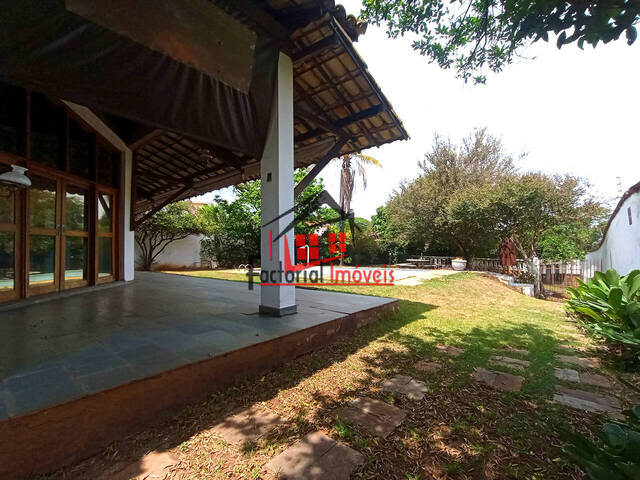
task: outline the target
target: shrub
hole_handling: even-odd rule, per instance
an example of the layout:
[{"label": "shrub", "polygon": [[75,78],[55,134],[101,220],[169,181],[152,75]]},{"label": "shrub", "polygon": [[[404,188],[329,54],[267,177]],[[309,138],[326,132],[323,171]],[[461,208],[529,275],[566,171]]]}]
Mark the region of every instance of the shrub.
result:
[{"label": "shrub", "polygon": [[570,312],[578,316],[582,322],[582,326],[595,335],[610,341],[621,344],[633,350],[636,355],[640,355],[640,270],[635,270],[626,276],[620,277],[616,271],[612,269],[604,273],[596,272],[593,278],[586,282],[580,282],[578,287],[568,289],[570,297],[565,308]]},{"label": "shrub", "polygon": [[601,435],[602,442],[597,444],[577,432],[565,432],[565,436],[570,443],[561,448],[565,455],[583,469],[591,480],[637,480],[640,476],[640,404],[626,412],[628,421],[626,423],[618,422],[605,423],[602,428]]}]

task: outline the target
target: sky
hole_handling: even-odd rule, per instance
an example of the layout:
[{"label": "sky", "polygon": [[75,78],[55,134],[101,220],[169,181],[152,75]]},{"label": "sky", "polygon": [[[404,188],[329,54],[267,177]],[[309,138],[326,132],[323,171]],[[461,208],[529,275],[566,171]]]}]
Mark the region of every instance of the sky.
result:
[{"label": "sky", "polygon": [[[467,84],[456,78],[454,70],[443,70],[412,50],[409,38],[389,39],[383,27],[371,26],[355,45],[412,138],[363,152],[378,159],[384,166],[369,168],[367,190],[357,183],[352,203],[356,216],[370,218],[379,206],[385,204],[401,181],[419,176],[418,161],[431,150],[435,133],[458,143],[477,128],[487,127],[489,133],[501,139],[506,151],[516,158],[523,152],[527,155],[516,164],[522,171],[537,170],[550,173],[568,173],[585,177],[591,182],[594,194],[613,203],[619,195],[618,176],[623,191],[640,180],[640,40],[630,47],[624,39],[594,48],[586,45],[583,51],[573,44],[558,50],[553,40],[547,43],[541,41],[521,52],[525,57],[506,67],[498,75],[488,75],[486,85]],[[327,189],[335,198],[339,198],[339,166],[330,164],[321,175]],[[360,0],[341,0],[348,12],[357,15],[361,4]],[[211,201],[213,193],[199,197],[199,201]]]}]

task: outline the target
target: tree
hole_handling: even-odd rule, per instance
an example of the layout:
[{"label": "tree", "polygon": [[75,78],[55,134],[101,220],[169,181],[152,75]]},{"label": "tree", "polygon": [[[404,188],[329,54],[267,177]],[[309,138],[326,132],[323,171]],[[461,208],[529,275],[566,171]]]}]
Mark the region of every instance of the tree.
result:
[{"label": "tree", "polygon": [[411,253],[456,254],[465,258],[495,256],[501,239],[508,237],[514,241],[519,255],[525,258],[548,255],[555,258],[578,258],[595,245],[601,235],[603,222],[609,210],[589,193],[589,184],[580,178],[567,175],[549,175],[538,172],[519,173],[515,168],[512,158],[504,153],[500,141],[479,129],[458,147],[436,136],[434,150],[426,155],[422,165],[423,174],[415,180],[403,184],[390,201],[386,209],[387,223],[386,230],[393,243],[402,245]]},{"label": "tree", "polygon": [[436,136],[433,149],[420,164],[423,174],[413,181],[403,183],[388,204],[389,226],[398,242],[414,253],[421,253],[438,248],[439,253],[462,255],[466,258],[492,251],[496,242],[496,235],[488,216],[486,192],[502,179],[512,175],[515,170],[512,158],[504,152],[501,142],[481,129],[464,139],[461,146],[457,147],[449,141]]},{"label": "tree", "polygon": [[538,256],[552,260],[575,258],[581,258],[598,240],[602,232],[602,223],[608,214],[608,209],[589,193],[589,185],[584,179],[568,175],[548,175],[538,172],[534,172],[513,177],[501,182],[490,195],[493,213],[498,223],[498,228],[503,236],[509,236],[514,242],[521,255],[526,258]]},{"label": "tree", "polygon": [[[216,260],[220,266],[235,267],[241,264],[253,263],[260,258],[261,222],[261,187],[260,180],[254,180],[232,187],[235,199],[230,202],[218,197],[210,204],[202,207],[201,214],[209,227],[208,237],[201,241],[201,248],[202,254]],[[327,207],[320,207],[308,212],[302,219],[299,215],[295,215],[295,232],[305,234],[311,233],[317,229],[314,225],[330,218],[335,217],[335,213]],[[297,205],[305,204],[325,189],[321,179],[314,179],[301,194],[296,201]],[[309,169],[299,169],[294,172],[294,184],[300,182]]]},{"label": "tree", "polygon": [[636,0],[572,0],[566,1],[526,0],[516,1],[494,0],[363,0],[362,17],[375,24],[386,23],[388,35],[393,38],[408,33],[417,34],[419,38],[413,42],[413,48],[443,68],[455,67],[458,76],[466,81],[473,76],[475,83],[484,83],[487,77],[480,72],[486,67],[497,73],[507,64],[511,63],[517,52],[525,46],[541,39],[548,42],[550,31],[558,35],[556,43],[558,48],[575,42],[581,50],[586,42],[594,47],[600,42],[607,43],[618,38],[624,33],[629,45],[633,44],[637,36],[635,25],[639,21],[640,3]]},{"label": "tree", "polygon": [[140,250],[139,261],[140,267],[144,270],[150,270],[156,258],[172,243],[194,234],[202,234],[207,232],[207,225],[200,219],[191,202],[183,201],[167,205],[136,228],[135,233],[135,240]]}]

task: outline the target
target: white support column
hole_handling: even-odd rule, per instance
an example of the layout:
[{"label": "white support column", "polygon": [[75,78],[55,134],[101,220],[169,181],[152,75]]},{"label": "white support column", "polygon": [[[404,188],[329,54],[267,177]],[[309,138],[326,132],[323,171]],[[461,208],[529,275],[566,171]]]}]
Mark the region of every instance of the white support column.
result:
[{"label": "white support column", "polygon": [[[285,238],[287,239],[288,253],[291,262],[295,263],[295,244],[293,228],[284,235],[278,235],[293,222],[294,186],[293,173],[294,169],[293,114],[293,72],[291,58],[281,53],[279,58],[277,79],[270,123],[264,152],[261,162],[261,175],[262,217],[261,244],[261,283],[286,283],[287,279],[284,272],[285,260]],[[296,312],[295,289],[294,285],[262,285],[261,290],[260,312],[268,315],[281,316]]]}]

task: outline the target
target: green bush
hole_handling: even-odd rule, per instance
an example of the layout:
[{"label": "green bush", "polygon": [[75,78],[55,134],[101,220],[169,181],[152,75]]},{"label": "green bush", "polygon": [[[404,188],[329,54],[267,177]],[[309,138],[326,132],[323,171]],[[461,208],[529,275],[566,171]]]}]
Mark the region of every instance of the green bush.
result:
[{"label": "green bush", "polygon": [[633,350],[636,355],[640,355],[640,270],[636,270],[621,278],[616,271],[612,269],[604,273],[596,272],[593,278],[586,282],[580,282],[578,287],[568,289],[570,296],[565,308],[570,312],[578,316],[582,322],[582,326],[595,335],[610,341],[621,344]]},{"label": "green bush", "polygon": [[583,469],[591,480],[640,480],[640,404],[630,410],[626,412],[628,421],[626,423],[618,422],[605,423],[602,428],[601,435],[602,443],[597,444],[577,432],[565,432],[565,436],[570,443],[561,448],[565,455]]}]

